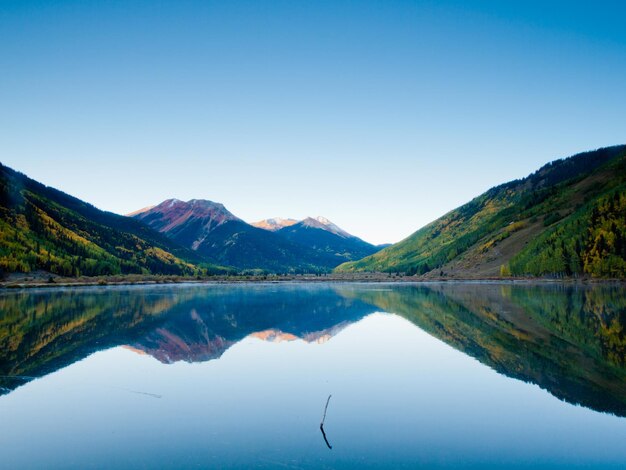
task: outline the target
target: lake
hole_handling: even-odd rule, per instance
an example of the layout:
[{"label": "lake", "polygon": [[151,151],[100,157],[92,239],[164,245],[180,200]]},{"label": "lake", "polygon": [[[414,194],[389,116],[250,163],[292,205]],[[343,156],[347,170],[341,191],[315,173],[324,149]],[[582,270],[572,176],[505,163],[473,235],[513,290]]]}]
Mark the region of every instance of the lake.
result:
[{"label": "lake", "polygon": [[391,284],[196,284],[25,290],[0,292],[0,469],[61,468],[321,468],[626,468],[626,293],[623,285],[474,283]]}]

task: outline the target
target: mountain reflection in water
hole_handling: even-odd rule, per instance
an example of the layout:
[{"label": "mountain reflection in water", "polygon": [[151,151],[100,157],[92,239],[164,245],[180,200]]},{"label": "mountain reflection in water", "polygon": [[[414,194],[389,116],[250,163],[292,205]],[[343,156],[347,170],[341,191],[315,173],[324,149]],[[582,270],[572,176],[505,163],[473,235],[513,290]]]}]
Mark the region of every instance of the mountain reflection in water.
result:
[{"label": "mountain reflection in water", "polygon": [[504,375],[536,384],[562,400],[600,411],[626,417],[626,296],[621,285],[597,285],[589,286],[554,284],[435,283],[415,285],[321,284],[188,285],[171,286],[82,288],[10,292],[0,293],[0,394],[6,394],[34,378],[44,376],[84,358],[97,351],[123,345],[135,351],[151,355],[162,363],[207,361],[217,359],[232,345],[251,335],[267,341],[288,341],[299,339],[309,342],[325,341],[347,326],[374,312],[381,311],[399,315],[426,332]]}]

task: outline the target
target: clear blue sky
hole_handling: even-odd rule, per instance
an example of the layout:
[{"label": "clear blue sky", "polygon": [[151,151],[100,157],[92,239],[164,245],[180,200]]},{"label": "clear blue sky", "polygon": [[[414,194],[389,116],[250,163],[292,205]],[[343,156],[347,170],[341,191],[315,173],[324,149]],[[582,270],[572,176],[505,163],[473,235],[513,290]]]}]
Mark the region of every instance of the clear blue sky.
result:
[{"label": "clear blue sky", "polygon": [[300,218],[322,214],[347,230],[371,242],[394,242],[494,185],[525,175],[551,160],[598,147],[626,142],[626,7],[623,2],[514,1],[328,1],[241,2],[237,1],[0,1],[0,160],[5,164],[107,210],[123,213],[170,198],[205,198],[220,202],[247,221],[276,216]]}]

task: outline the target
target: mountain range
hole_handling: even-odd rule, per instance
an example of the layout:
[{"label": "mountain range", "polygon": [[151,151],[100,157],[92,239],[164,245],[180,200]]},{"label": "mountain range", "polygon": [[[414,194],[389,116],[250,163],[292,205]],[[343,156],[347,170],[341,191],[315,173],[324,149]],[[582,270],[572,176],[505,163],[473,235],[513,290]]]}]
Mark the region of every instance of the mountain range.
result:
[{"label": "mountain range", "polygon": [[386,272],[426,278],[492,278],[516,276],[626,278],[626,146],[622,145],[587,152],[549,163],[527,177],[497,186],[422,228],[400,242],[390,246],[374,246],[348,233],[323,217],[308,217],[303,220],[272,218],[250,224],[233,214],[222,204],[202,199],[186,201],[170,199],[124,216],[102,211],[89,204],[53,188],[48,187],[0,164],[0,273],[41,271],[64,276],[130,274],[159,274],[192,275],[264,273],[322,273],[334,270],[339,273]]},{"label": "mountain range", "polygon": [[380,249],[346,233],[324,218],[295,222],[292,227],[302,233],[289,232],[285,234],[252,226],[229,212],[222,204],[196,199],[187,202],[171,199],[154,206],[138,210],[127,217],[103,211],[74,197],[40,183],[0,164],[0,276],[4,273],[40,271],[66,277],[129,274],[203,275],[236,273],[245,271],[286,273],[303,272],[326,272],[345,261],[359,259]]},{"label": "mountain range", "polygon": [[292,219],[269,219],[252,225],[235,216],[221,204],[211,201],[194,199],[186,202],[175,199],[169,199],[157,205],[133,213],[129,215],[161,233],[177,243],[192,250],[211,262],[234,267],[241,270],[263,269],[269,271],[286,273],[295,271],[322,272],[333,268],[345,261],[356,260],[378,251],[377,247],[349,234],[325,218],[307,218],[299,222]]}]

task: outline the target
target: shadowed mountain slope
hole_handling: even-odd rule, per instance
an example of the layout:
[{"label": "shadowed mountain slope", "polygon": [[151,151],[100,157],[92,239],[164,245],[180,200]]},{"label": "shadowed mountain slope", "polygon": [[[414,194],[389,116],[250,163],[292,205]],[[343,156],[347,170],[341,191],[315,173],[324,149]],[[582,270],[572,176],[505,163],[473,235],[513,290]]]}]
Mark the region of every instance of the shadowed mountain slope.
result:
[{"label": "shadowed mountain slope", "polygon": [[344,261],[357,260],[376,252],[380,249],[364,241],[359,238],[349,234],[327,220],[322,218],[308,218],[297,223],[281,229],[276,232],[294,243],[296,243],[307,246],[321,252],[336,256],[339,260]]}]

